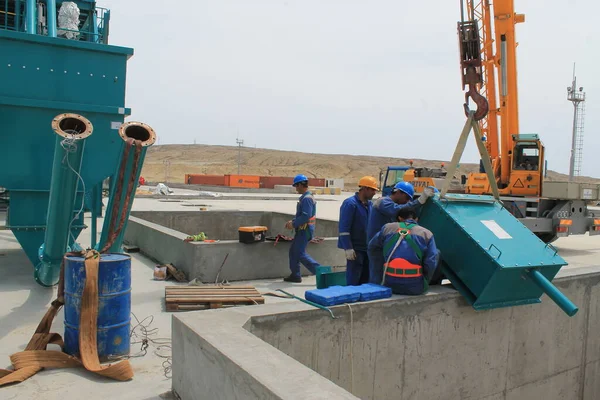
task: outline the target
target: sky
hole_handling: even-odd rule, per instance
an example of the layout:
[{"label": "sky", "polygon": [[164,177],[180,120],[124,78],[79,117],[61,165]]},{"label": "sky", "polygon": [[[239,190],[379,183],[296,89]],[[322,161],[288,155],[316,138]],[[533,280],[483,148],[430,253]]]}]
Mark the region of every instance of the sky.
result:
[{"label": "sky", "polygon": [[[126,106],[133,108],[130,119],[148,123],[156,130],[160,144],[188,144],[235,145],[238,134],[246,146],[306,152],[450,160],[465,120],[456,28],[460,15],[459,1],[400,2],[389,0],[208,0],[169,2],[154,0],[100,0],[97,5],[111,9],[110,44],[135,48],[128,65]],[[517,56],[520,133],[538,133],[545,145],[549,169],[568,174],[574,106],[566,100],[575,62],[578,86],[583,86],[587,97],[582,175],[600,176],[600,158],[594,155],[600,144],[600,78],[593,70],[600,46],[600,24],[596,21],[600,5],[588,0],[515,0],[515,11],[525,14],[525,24],[517,24]],[[478,162],[477,148],[471,138],[462,162]]]}]

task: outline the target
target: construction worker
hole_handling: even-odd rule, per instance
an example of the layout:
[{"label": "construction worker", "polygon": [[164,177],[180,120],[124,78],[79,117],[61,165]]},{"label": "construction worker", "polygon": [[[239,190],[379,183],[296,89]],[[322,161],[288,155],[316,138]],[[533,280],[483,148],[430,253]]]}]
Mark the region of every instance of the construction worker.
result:
[{"label": "construction worker", "polygon": [[304,175],[300,174],[294,178],[293,185],[301,196],[297,204],[297,208],[295,218],[286,223],[286,229],[294,229],[295,233],[289,252],[289,256],[291,275],[283,279],[287,282],[301,283],[300,262],[313,274],[316,274],[316,269],[319,265],[306,251],[308,243],[313,239],[316,219],[316,202],[312,194],[308,188],[308,178]]},{"label": "construction worker", "polygon": [[[368,224],[367,233],[367,240],[370,242],[377,232],[379,232],[384,225],[388,223],[394,222],[398,211],[403,208],[410,207],[414,207],[418,210],[428,199],[434,195],[433,188],[429,187],[425,188],[423,192],[417,199],[412,199],[415,193],[412,184],[403,181],[396,184],[392,190],[391,194],[380,198],[374,201]],[[370,268],[370,275],[369,282],[379,284],[383,273],[381,268],[371,263]]]},{"label": "construction worker", "polygon": [[372,176],[365,176],[360,179],[358,184],[359,188],[355,195],[344,200],[340,209],[339,225],[338,248],[345,250],[347,262],[346,275],[347,285],[360,285],[369,281],[369,262],[367,252],[367,225],[372,205],[371,200],[378,190],[377,181]]},{"label": "construction worker", "polygon": [[429,197],[432,197],[434,193],[433,188],[429,187],[424,189],[423,193],[416,199],[413,198],[415,194],[413,185],[404,181],[396,184],[389,196],[384,196],[378,199],[373,202],[373,208],[369,218],[367,233],[367,237],[369,242],[377,232],[387,223],[394,222],[398,210],[405,207],[419,207],[425,203]]},{"label": "construction worker", "polygon": [[381,271],[385,267],[385,272],[377,283],[390,287],[394,294],[411,295],[418,295],[426,292],[433,277],[438,268],[440,257],[433,235],[430,231],[418,225],[416,221],[417,212],[416,207],[404,207],[397,212],[397,222],[386,224],[373,238],[369,244],[369,254],[372,259],[372,264],[377,265]]}]

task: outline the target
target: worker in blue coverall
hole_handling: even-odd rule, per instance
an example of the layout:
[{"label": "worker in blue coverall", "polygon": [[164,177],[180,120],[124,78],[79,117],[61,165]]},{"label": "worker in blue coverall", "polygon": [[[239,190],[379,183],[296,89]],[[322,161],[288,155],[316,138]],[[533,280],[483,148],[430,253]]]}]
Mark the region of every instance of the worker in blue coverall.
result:
[{"label": "worker in blue coverall", "polygon": [[[425,188],[422,194],[417,199],[413,199],[414,195],[414,188],[409,182],[399,182],[394,187],[391,194],[380,198],[374,201],[368,224],[367,233],[367,240],[370,242],[377,232],[386,224],[395,221],[397,213],[400,209],[408,207],[414,207],[418,212],[420,208],[434,193],[432,187]],[[369,268],[370,272],[369,282],[379,284],[383,273],[380,267],[372,264],[372,261]]]},{"label": "worker in blue coverall", "polygon": [[378,190],[376,178],[365,176],[358,181],[359,191],[355,195],[344,200],[340,208],[339,225],[338,248],[344,249],[347,261],[346,272],[346,279],[347,285],[360,285],[369,281],[369,261],[367,253],[367,224],[372,205],[371,200]]},{"label": "worker in blue coverall", "polygon": [[436,246],[432,232],[421,226],[416,221],[417,211],[415,207],[404,207],[397,212],[397,222],[386,224],[372,239],[369,243],[369,253],[373,263],[381,269],[385,268],[385,272],[378,283],[391,288],[394,294],[411,295],[417,295],[422,294],[428,290],[429,284],[434,278],[434,274],[439,271],[440,254]]},{"label": "worker in blue coverall", "polygon": [[316,268],[321,265],[315,261],[306,251],[308,243],[313,239],[316,220],[316,202],[312,194],[308,188],[308,178],[304,175],[300,174],[294,178],[293,185],[301,196],[297,204],[297,208],[295,218],[286,224],[286,229],[294,229],[295,233],[289,252],[289,258],[291,275],[283,279],[287,282],[302,283],[300,268],[300,262],[313,274],[316,274]]}]

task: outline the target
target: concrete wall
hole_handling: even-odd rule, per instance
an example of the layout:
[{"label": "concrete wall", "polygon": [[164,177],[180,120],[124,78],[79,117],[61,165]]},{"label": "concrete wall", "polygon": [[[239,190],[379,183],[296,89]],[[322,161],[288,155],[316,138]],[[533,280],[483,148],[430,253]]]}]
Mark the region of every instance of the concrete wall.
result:
[{"label": "concrete wall", "polygon": [[[267,235],[275,237],[278,233],[289,234],[284,228],[285,224],[293,216],[285,214],[269,212],[255,211],[165,211],[158,212],[153,211],[135,211],[130,215],[189,235],[197,234],[203,231],[210,239],[233,240],[238,240],[238,227],[243,226],[265,226],[269,228]],[[322,237],[338,237],[338,221],[318,219],[316,224],[315,235]]]},{"label": "concrete wall", "polygon": [[[189,280],[197,278],[204,282],[215,282],[218,271],[228,253],[227,260],[219,276],[219,281],[226,279],[230,281],[281,278],[290,274],[289,265],[289,242],[280,242],[275,246],[273,241],[266,241],[261,243],[247,244],[240,243],[236,240],[224,240],[216,243],[184,242],[187,234],[135,217],[130,217],[125,234],[125,242],[138,246],[142,252],[160,263],[171,263],[186,273]],[[321,265],[332,266],[346,266],[344,252],[337,248],[337,238],[325,238],[324,242],[317,244],[309,244],[308,251]],[[309,275],[308,271],[303,267],[301,271],[303,275]]]},{"label": "concrete wall", "polygon": [[[246,307],[242,310],[224,310],[220,313],[247,313],[245,327],[266,343],[259,347],[252,338],[232,329],[234,337],[220,338],[210,336],[206,329],[196,333],[217,349],[210,362],[182,359],[182,351],[191,350],[188,343],[175,341],[176,335],[181,335],[185,324],[196,324],[184,334],[193,336],[195,326],[214,326],[213,318],[225,319],[223,315],[201,312],[173,318],[174,335],[173,382],[175,391],[184,390],[188,380],[182,376],[182,366],[208,374],[223,357],[236,365],[241,360],[234,349],[226,347],[229,341],[236,341],[236,347],[253,346],[253,354],[260,354],[274,347],[282,351],[278,356],[269,356],[269,363],[281,365],[280,378],[288,375],[286,360],[290,357],[362,399],[448,399],[515,400],[528,399],[561,400],[578,399],[593,400],[600,396],[600,267],[564,270],[554,282],[579,308],[579,313],[570,319],[547,297],[543,295],[541,304],[475,312],[454,290],[436,287],[426,296],[409,297],[395,296],[389,300],[352,304],[352,316],[347,305],[334,307],[335,320],[326,312],[297,303]],[[297,398],[291,390],[279,398]],[[341,393],[330,399],[346,398]],[[194,349],[201,354],[205,349]],[[218,383],[207,383],[211,388]]]}]

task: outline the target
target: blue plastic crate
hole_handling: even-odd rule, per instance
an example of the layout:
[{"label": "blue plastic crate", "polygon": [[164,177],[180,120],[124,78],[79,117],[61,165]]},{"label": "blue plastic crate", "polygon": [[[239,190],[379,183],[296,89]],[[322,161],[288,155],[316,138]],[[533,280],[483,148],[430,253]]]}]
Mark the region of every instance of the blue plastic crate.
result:
[{"label": "blue plastic crate", "polygon": [[331,306],[340,304],[357,302],[360,298],[360,294],[357,289],[357,287],[349,286],[333,286],[323,289],[316,289],[305,291],[305,299],[312,302],[325,306]]},{"label": "blue plastic crate", "polygon": [[370,284],[363,284],[359,286],[355,286],[356,291],[360,294],[360,301],[368,301],[392,297],[392,292],[391,288],[384,286],[368,283]]}]

